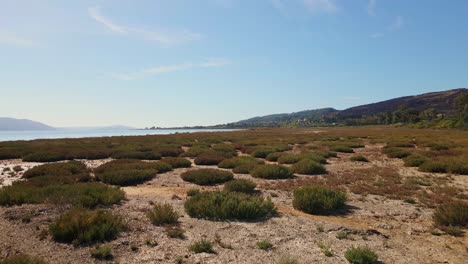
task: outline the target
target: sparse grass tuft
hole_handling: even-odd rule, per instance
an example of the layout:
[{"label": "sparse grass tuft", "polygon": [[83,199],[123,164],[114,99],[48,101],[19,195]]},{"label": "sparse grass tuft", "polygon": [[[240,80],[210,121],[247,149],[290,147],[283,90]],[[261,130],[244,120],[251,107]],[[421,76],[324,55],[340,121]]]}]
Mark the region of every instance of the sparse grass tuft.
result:
[{"label": "sparse grass tuft", "polygon": [[147,214],[148,217],[152,223],[152,224],[157,225],[176,224],[178,221],[179,216],[178,214],[170,204],[159,204],[159,203],[154,205],[154,206]]},{"label": "sparse grass tuft", "polygon": [[273,244],[268,240],[261,240],[256,243],[257,247],[262,250],[268,250],[272,248],[273,246]]},{"label": "sparse grass tuft", "polygon": [[459,226],[463,227],[468,226],[468,203],[460,201],[440,205],[434,213],[433,218],[434,222],[439,226]]},{"label": "sparse grass tuft", "polygon": [[354,264],[374,264],[378,263],[378,257],[376,253],[375,253],[370,249],[366,247],[352,247],[345,252],[345,257],[348,261],[349,263]]},{"label": "sparse grass tuft", "polygon": [[99,260],[109,260],[113,259],[112,246],[110,245],[105,245],[97,247],[95,249],[91,250],[91,256]]},{"label": "sparse grass tuft", "polygon": [[206,240],[202,239],[202,240],[197,241],[192,244],[189,249],[195,253],[207,253],[212,254],[216,253],[213,248],[212,243]]},{"label": "sparse grass tuft", "polygon": [[167,226],[165,229],[165,231],[168,236],[168,237],[173,238],[181,239],[185,239],[185,230],[178,226]]}]

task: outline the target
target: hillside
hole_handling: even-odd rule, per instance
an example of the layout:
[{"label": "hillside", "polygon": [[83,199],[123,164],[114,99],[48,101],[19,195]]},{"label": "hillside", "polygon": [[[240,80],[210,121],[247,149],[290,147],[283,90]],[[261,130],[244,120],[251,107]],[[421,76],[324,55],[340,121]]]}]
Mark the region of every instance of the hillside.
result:
[{"label": "hillside", "polygon": [[54,128],[45,124],[39,122],[26,119],[19,119],[4,117],[0,117],[0,131],[14,131],[35,130],[53,130]]},{"label": "hillside", "polygon": [[308,110],[294,113],[276,114],[256,117],[224,125],[224,127],[234,128],[257,127],[304,127],[317,126],[340,125],[362,125],[383,124],[406,123],[422,123],[423,126],[428,127],[435,126],[442,121],[446,121],[451,118],[450,122],[442,124],[445,126],[455,126],[458,121],[452,118],[458,118],[456,112],[463,110],[455,109],[455,100],[463,95],[465,99],[468,98],[468,88],[460,88],[451,90],[438,92],[434,92],[411,96],[406,96],[369,104],[352,107],[344,110],[336,110],[333,108],[327,108],[312,110]]}]

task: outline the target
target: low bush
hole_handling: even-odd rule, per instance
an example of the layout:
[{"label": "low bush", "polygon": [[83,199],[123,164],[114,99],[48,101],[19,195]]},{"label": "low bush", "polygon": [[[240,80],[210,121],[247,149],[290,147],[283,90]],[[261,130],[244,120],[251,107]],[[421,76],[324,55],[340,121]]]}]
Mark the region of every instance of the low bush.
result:
[{"label": "low bush", "polygon": [[324,166],[312,160],[304,159],[292,165],[292,169],[294,173],[309,175],[325,174],[327,172]]},{"label": "low bush", "polygon": [[251,164],[255,165],[259,165],[264,164],[264,161],[254,158],[250,156],[238,156],[240,157],[235,157],[223,160],[223,161],[218,164],[219,169],[220,168],[231,169],[244,165],[251,165]]},{"label": "low bush", "polygon": [[252,152],[251,155],[256,158],[265,158],[270,154],[278,151],[274,150],[276,149],[270,148],[258,148]]},{"label": "low bush", "polygon": [[218,153],[214,152],[207,152],[201,154],[195,158],[194,163],[197,165],[217,165],[221,162],[226,159],[224,156]]},{"label": "low bush", "polygon": [[54,239],[59,242],[79,244],[92,244],[92,243],[108,241],[116,238],[120,232],[126,228],[123,218],[108,211],[103,210],[91,211],[84,209],[73,209],[59,217],[54,223],[50,225],[49,229]]},{"label": "low bush", "polygon": [[126,150],[128,151],[119,151],[115,152],[110,156],[114,159],[128,159],[149,160],[157,160],[161,159],[161,155],[159,152],[151,151],[146,152],[140,151],[130,151]]},{"label": "low bush", "polygon": [[172,168],[186,168],[191,167],[191,163],[192,164],[190,160],[184,158],[172,157],[168,157],[161,160],[161,161],[170,165],[171,165]]},{"label": "low bush", "polygon": [[273,245],[270,241],[266,240],[260,240],[262,241],[258,241],[256,244],[258,248],[264,250],[268,250],[272,248],[273,246]]},{"label": "low bush", "polygon": [[279,152],[274,152],[269,154],[268,154],[265,159],[269,161],[276,162],[280,156],[284,154],[285,153]]},{"label": "low bush", "polygon": [[276,212],[276,209],[273,203],[269,199],[265,199],[261,196],[244,194],[245,193],[231,192],[204,192],[191,197],[185,204],[185,210],[191,217],[203,219],[220,220],[236,219],[239,220],[253,220],[268,216]]},{"label": "low bush", "polygon": [[351,148],[347,146],[339,145],[335,145],[337,146],[331,146],[330,149],[331,151],[345,153],[354,153],[354,150]]},{"label": "low bush", "polygon": [[468,157],[464,157],[464,159],[455,160],[451,160],[447,162],[447,168],[450,173],[464,175],[468,175]]},{"label": "low bush", "polygon": [[278,163],[283,164],[293,164],[301,160],[302,158],[301,156],[297,154],[285,153],[284,154],[280,156],[277,160]]},{"label": "low bush", "polygon": [[46,263],[43,259],[36,257],[34,257],[30,256],[22,254],[20,255],[15,255],[4,258],[6,259],[0,260],[0,264],[46,264]]},{"label": "low bush", "polygon": [[154,206],[147,214],[148,217],[152,223],[152,224],[157,225],[176,224],[178,221],[179,215],[170,204],[155,204]]},{"label": "low bush", "polygon": [[252,193],[254,192],[256,187],[256,183],[250,180],[244,179],[236,179],[225,183],[224,188],[225,191],[232,192]]},{"label": "low bush", "polygon": [[441,161],[434,161],[430,160],[425,162],[419,166],[419,170],[423,172],[442,173],[447,173],[448,171],[448,166],[445,162]]},{"label": "low bush", "polygon": [[212,243],[206,240],[202,239],[202,240],[197,241],[190,245],[189,249],[195,253],[207,253],[211,254],[216,253],[213,248]]},{"label": "low bush", "polygon": [[366,247],[352,247],[345,252],[345,257],[348,261],[349,263],[354,264],[374,264],[378,263],[378,257],[376,253],[375,253],[370,249]]},{"label": "low bush", "polygon": [[232,180],[234,177],[232,173],[228,171],[221,170],[215,169],[199,169],[195,170],[191,170],[181,174],[181,178],[185,181],[193,183],[200,185],[213,185],[223,183]]},{"label": "low bush", "polygon": [[172,170],[173,169],[171,165],[167,163],[162,161],[157,161],[159,162],[151,162],[152,167],[154,167],[157,171],[157,173],[164,173]]},{"label": "low bush", "polygon": [[29,154],[26,155],[22,157],[23,161],[30,162],[55,162],[69,159],[66,154],[60,153],[56,153],[51,151],[49,152],[36,152]]},{"label": "low bush", "polygon": [[468,203],[460,201],[440,205],[435,211],[433,217],[434,222],[439,226],[459,226],[463,227],[468,226]]},{"label": "low bush", "polygon": [[428,160],[428,159],[422,156],[414,154],[411,155],[403,159],[405,166],[410,167],[418,167],[420,166]]},{"label": "low bush", "polygon": [[51,163],[45,164],[34,167],[26,171],[23,175],[24,178],[31,178],[39,176],[61,176],[76,175],[89,173],[88,169],[84,163],[77,161],[67,161],[69,162]]},{"label": "low bush", "polygon": [[97,247],[95,249],[91,250],[91,256],[99,260],[109,260],[113,259],[112,246],[110,245],[105,245]]},{"label": "low bush", "polygon": [[187,196],[192,196],[196,195],[200,193],[200,189],[192,188],[193,189],[189,189],[187,192]]},{"label": "low bush", "polygon": [[314,214],[328,214],[333,212],[344,207],[347,199],[345,193],[341,191],[336,190],[323,186],[304,186],[294,191],[294,195],[293,206],[295,209],[303,211],[307,213]]},{"label": "low bush", "polygon": [[349,159],[352,161],[357,162],[369,162],[369,161],[366,157],[359,155],[357,156],[353,156]]},{"label": "low bush", "polygon": [[161,156],[166,157],[177,157],[183,153],[185,152],[180,148],[178,147],[158,147],[155,151],[161,154]]},{"label": "low bush", "polygon": [[232,171],[237,174],[248,174],[258,166],[257,164],[253,163],[248,163],[250,164],[246,164],[235,167]]},{"label": "low bush", "polygon": [[433,145],[429,148],[434,151],[447,150],[449,149],[449,146],[442,144],[437,144]]},{"label": "low bush", "polygon": [[269,179],[284,179],[291,178],[293,175],[292,171],[288,168],[284,166],[272,164],[270,165],[265,165],[257,166],[252,172],[251,170],[251,175],[256,178]]},{"label": "low bush", "polygon": [[19,182],[9,186],[5,187],[0,190],[0,205],[6,206],[26,204],[51,203],[54,204],[67,204],[89,208],[93,208],[99,206],[106,206],[118,203],[125,198],[125,193],[117,187],[113,187],[98,183],[82,183],[62,185],[49,185],[41,187],[38,187],[31,185],[27,182]]},{"label": "low bush", "polygon": [[402,159],[411,155],[412,153],[409,151],[396,147],[388,147],[390,148],[385,148],[383,149],[383,153],[387,155],[388,157],[393,158],[397,158]]},{"label": "low bush", "polygon": [[205,146],[191,146],[186,152],[181,154],[181,156],[186,157],[196,157],[202,154],[203,153],[209,152],[211,151],[209,147]]},{"label": "low bush", "polygon": [[158,172],[164,172],[173,168],[169,164],[162,162],[147,162],[135,160],[115,160],[104,164],[95,169],[95,174],[97,178],[103,182],[110,184],[122,186],[134,185],[142,183],[146,181],[154,178]]},{"label": "low bush", "polygon": [[[303,153],[299,155],[301,159],[306,159],[314,161],[318,163],[325,164],[327,163],[326,157],[323,155],[318,153],[314,153],[310,152],[311,153]],[[325,154],[324,152],[323,154]]]}]

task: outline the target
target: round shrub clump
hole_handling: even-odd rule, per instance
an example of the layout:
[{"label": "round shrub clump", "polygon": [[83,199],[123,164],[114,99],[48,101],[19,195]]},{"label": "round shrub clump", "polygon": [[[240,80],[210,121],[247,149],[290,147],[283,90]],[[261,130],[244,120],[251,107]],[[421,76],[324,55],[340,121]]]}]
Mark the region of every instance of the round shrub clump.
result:
[{"label": "round shrub clump", "polygon": [[159,166],[164,165],[169,166],[171,165],[161,162],[145,162],[137,160],[115,160],[104,164],[95,169],[95,174],[98,179],[105,183],[122,186],[126,186],[139,184],[149,180],[153,179],[160,170]]},{"label": "round shrub clump", "polygon": [[254,192],[256,187],[256,183],[250,180],[244,179],[236,179],[225,183],[224,188],[225,191],[232,192],[252,193]]},{"label": "round shrub clump", "polygon": [[440,161],[427,161],[425,162],[419,166],[419,170],[423,172],[442,173],[447,173],[448,171],[448,164],[444,162]]},{"label": "round shrub clump", "polygon": [[404,158],[403,161],[404,161],[404,165],[408,167],[418,167],[420,166],[427,161],[427,157],[426,159],[425,157],[418,155],[413,154],[409,156]]},{"label": "round shrub clump", "polygon": [[128,159],[149,160],[157,160],[161,159],[161,154],[157,152],[153,151],[144,152],[140,151],[129,150],[125,150],[123,151],[117,151],[115,152],[110,156],[114,159]]},{"label": "round shrub clump", "polygon": [[268,154],[265,159],[269,161],[276,162],[280,156],[284,154],[285,153],[279,152],[274,152],[269,154]]},{"label": "round shrub clump", "polygon": [[193,183],[200,185],[213,185],[223,183],[231,180],[234,178],[233,173],[227,171],[215,169],[198,169],[196,170],[192,170],[185,172],[181,174],[181,178],[185,181]]},{"label": "round shrub clump", "polygon": [[194,162],[197,165],[218,165],[221,161],[225,160],[225,157],[222,155],[218,153],[214,152],[209,152],[201,154],[194,160]]},{"label": "round shrub clump", "polygon": [[351,148],[347,146],[337,145],[338,146],[334,146],[330,147],[330,150],[334,152],[349,153],[354,153],[354,150]]},{"label": "round shrub clump", "polygon": [[344,192],[336,190],[323,186],[304,186],[294,191],[294,195],[293,206],[295,209],[303,211],[307,213],[314,214],[328,214],[336,210],[343,208],[347,199],[346,195]]},{"label": "round shrub clump", "polygon": [[288,168],[284,166],[280,165],[273,164],[269,164],[267,165],[263,165],[256,167],[252,172],[251,170],[251,175],[256,178],[269,179],[284,179],[291,178],[293,175],[292,171]]},{"label": "round shrub clump", "polygon": [[170,204],[155,204],[153,208],[147,213],[147,215],[151,222],[155,225],[176,224],[178,221],[179,216],[178,214]]},{"label": "round shrub clump", "polygon": [[257,158],[265,158],[270,154],[274,152],[276,152],[276,150],[272,148],[259,148],[255,150],[250,154],[254,157]]},{"label": "round shrub clump", "polygon": [[50,152],[33,152],[35,153],[28,154],[22,157],[23,161],[30,162],[54,162],[66,160],[70,159],[63,153]]},{"label": "round shrub clump", "polygon": [[278,163],[283,164],[293,164],[301,160],[302,158],[300,155],[288,153],[285,153],[282,155],[277,159]]},{"label": "round shrub clump", "polygon": [[259,165],[255,164],[256,163],[249,163],[247,164],[241,165],[234,168],[233,169],[232,171],[237,174],[248,174]]},{"label": "round shrub clump", "polygon": [[374,264],[378,263],[378,257],[376,253],[375,253],[370,249],[366,247],[352,247],[345,252],[345,257],[348,261],[349,263],[354,264]]},{"label": "round shrub clump", "polygon": [[168,157],[161,160],[161,161],[170,165],[171,165],[172,168],[186,168],[191,167],[191,161],[184,158],[172,157]]},{"label": "round shrub clump", "polygon": [[327,173],[327,172],[324,166],[312,160],[304,159],[292,165],[292,170],[296,173],[300,174],[311,175],[323,174]]},{"label": "round shrub clump", "polygon": [[248,165],[252,164],[255,165],[259,165],[264,164],[264,161],[255,158],[250,156],[238,156],[240,157],[235,157],[223,160],[223,161],[218,164],[219,169],[220,168],[231,169],[244,165]]},{"label": "round shrub clump", "polygon": [[387,147],[389,148],[384,148],[383,151],[388,157],[393,158],[397,158],[402,159],[411,155],[411,152],[397,147]]},{"label": "round shrub clump", "polygon": [[353,156],[349,159],[352,161],[357,162],[369,162],[369,161],[366,157],[359,155],[357,156]]},{"label": "round shrub clump", "polygon": [[108,241],[116,238],[120,232],[124,230],[126,226],[121,216],[115,215],[111,212],[103,210],[90,211],[85,209],[73,209],[59,217],[54,223],[50,225],[49,229],[55,241],[62,242],[80,244],[90,244],[92,243]]},{"label": "round shrub clump", "polygon": [[268,216],[276,212],[276,209],[273,203],[269,199],[265,199],[261,196],[235,192],[204,192],[191,197],[185,204],[185,211],[192,217],[201,219],[220,220],[236,219],[239,220],[253,220]]}]

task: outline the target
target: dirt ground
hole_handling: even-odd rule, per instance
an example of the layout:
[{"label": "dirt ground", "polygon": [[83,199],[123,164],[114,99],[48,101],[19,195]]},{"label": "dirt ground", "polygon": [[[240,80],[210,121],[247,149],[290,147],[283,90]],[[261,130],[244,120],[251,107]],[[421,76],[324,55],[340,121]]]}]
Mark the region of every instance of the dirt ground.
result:
[{"label": "dirt ground", "polygon": [[[145,184],[124,188],[127,200],[120,205],[113,206],[112,210],[124,216],[128,222],[129,230],[110,243],[114,250],[114,263],[275,263],[283,256],[293,256],[301,263],[347,263],[343,253],[352,246],[365,245],[375,251],[383,263],[468,263],[468,238],[445,235],[433,227],[432,216],[433,210],[419,205],[375,195],[360,195],[349,193],[348,213],[342,215],[324,216],[308,215],[292,208],[292,192],[284,190],[261,189],[270,184],[271,180],[255,179],[248,175],[236,175],[236,178],[248,178],[256,182],[264,196],[270,196],[280,212],[277,216],[259,222],[218,222],[194,219],[188,216],[184,211],[187,190],[193,188],[209,190],[223,187],[202,187],[182,181],[180,174],[189,169],[177,169],[160,175]],[[72,245],[54,242],[46,232],[48,226],[65,208],[57,208],[47,205],[24,205],[11,207],[0,207],[0,258],[20,252],[42,257],[50,263],[100,263],[90,256],[90,247],[76,247]],[[450,182],[466,192],[468,188],[468,176],[423,173],[414,168],[404,167],[401,160],[387,158],[381,154],[382,145],[369,145],[355,151],[369,158],[369,163],[349,161],[350,154],[339,154],[339,158],[332,158],[326,166],[330,173],[352,173],[359,169],[377,167],[390,168],[403,177],[435,177],[450,178]],[[171,203],[181,215],[180,224],[185,231],[186,239],[168,238],[163,227],[153,226],[144,213],[151,208],[151,202]],[[21,178],[22,171],[11,176],[2,168],[20,165],[26,169],[40,163],[25,163],[19,160],[0,161],[1,185],[8,185]],[[188,250],[190,244],[202,238],[213,241],[216,254],[196,254]],[[271,250],[265,251],[257,248],[256,243],[261,240],[268,240],[274,245]],[[328,257],[320,250],[319,242],[332,249],[333,256]],[[109,160],[86,161],[88,166],[95,167]],[[294,179],[277,181],[291,181],[311,177],[328,177],[299,175]],[[138,251],[131,251],[130,244],[138,245]],[[157,242],[156,246],[145,245],[148,240]]]}]

